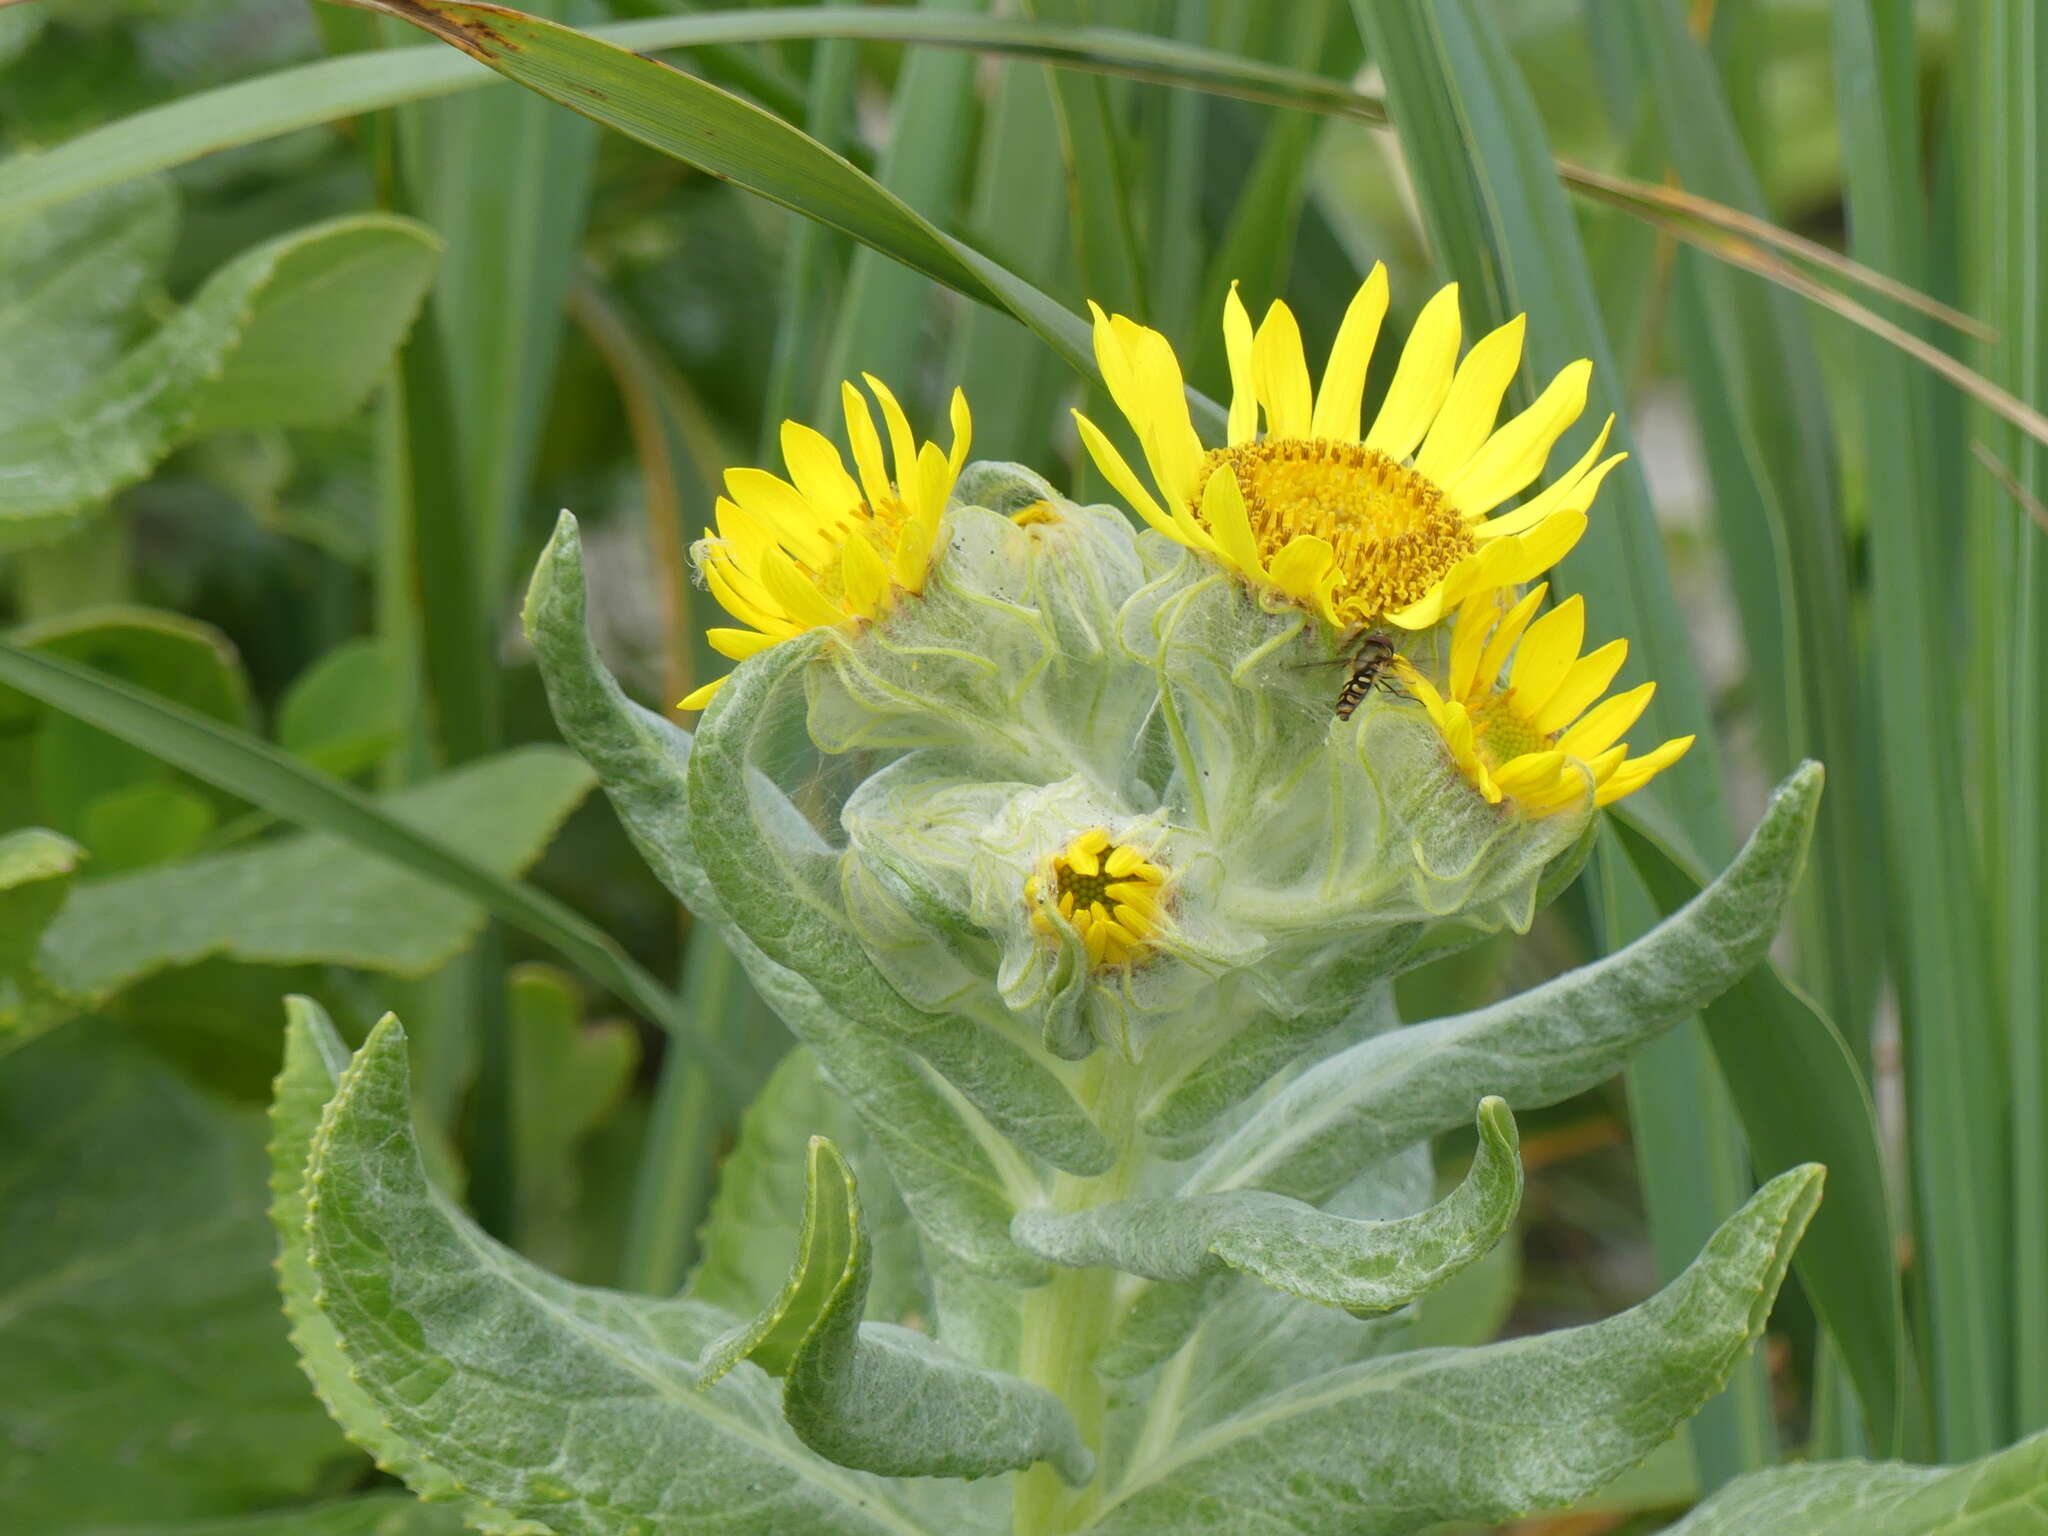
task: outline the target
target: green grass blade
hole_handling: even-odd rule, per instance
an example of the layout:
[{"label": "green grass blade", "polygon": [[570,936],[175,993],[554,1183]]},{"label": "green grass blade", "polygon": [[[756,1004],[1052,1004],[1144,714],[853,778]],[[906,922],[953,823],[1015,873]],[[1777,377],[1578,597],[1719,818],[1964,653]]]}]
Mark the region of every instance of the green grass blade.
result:
[{"label": "green grass blade", "polygon": [[[786,250],[770,378],[762,410],[756,461],[770,464],[778,453],[780,425],[806,407],[808,382],[821,373],[827,321],[837,306],[847,265],[844,239],[820,224],[805,219],[790,231]],[[804,115],[805,131],[834,152],[845,153],[859,71],[859,54],[853,43],[833,39],[816,45]]]},{"label": "green grass blade", "polygon": [[[556,111],[527,93],[488,91],[421,105],[399,114],[399,141],[417,212],[449,241],[435,297],[457,417],[481,600],[493,612],[510,586],[521,518],[564,325],[564,302],[585,222],[593,165],[600,134],[592,124]],[[534,0],[532,10],[568,23],[587,23],[602,13],[588,0]]]},{"label": "green grass blade", "polygon": [[[877,166],[876,181],[938,228],[953,228],[962,179],[976,131],[975,60],[969,53],[947,50],[919,50],[906,59],[890,113],[894,129]],[[854,253],[827,360],[818,374],[811,420],[832,421],[840,415],[840,383],[870,371],[899,393],[912,395],[918,360],[927,354],[925,324],[933,293],[919,275],[871,246]],[[979,0],[935,0],[928,8],[938,13],[973,14],[982,8]]]},{"label": "green grass blade", "polygon": [[[2024,1431],[2048,1422],[2048,1382],[2031,1366],[2048,1346],[2048,1030],[2039,1001],[2048,978],[2039,943],[2043,893],[2048,881],[2041,794],[2048,772],[2048,724],[2042,704],[2044,648],[2048,648],[2048,551],[2026,508],[2048,497],[2048,455],[1984,412],[1968,411],[1933,473],[1944,490],[1960,479],[1970,493],[1964,511],[1971,536],[1956,546],[1978,628],[1977,656],[1954,710],[1985,733],[1978,771],[1992,984],[2001,995],[2010,1120],[2011,1314],[2003,1340],[2015,1362],[2010,1427]],[[1959,26],[1950,176],[1959,197],[1955,213],[1930,220],[1967,301],[1981,305],[2005,340],[1979,349],[1978,364],[1995,382],[2032,401],[2048,400],[2048,282],[2040,256],[2048,237],[2048,204],[2041,189],[2048,102],[2039,73],[2048,57],[2048,26],[2033,5],[1999,4],[1978,8]]]},{"label": "green grass blade", "polygon": [[259,739],[74,663],[0,642],[0,682],[113,735],[223,790],[299,825],[330,833],[458,891],[573,962],[648,1018],[680,1033],[723,1083],[736,1087],[746,1081],[722,1046],[680,1013],[660,984],[587,920],[532,886],[500,877],[438,839],[393,819],[367,796]]},{"label": "green grass blade", "polygon": [[[1023,277],[1046,289],[1056,284],[1068,236],[1067,188],[1061,158],[1046,151],[1058,139],[1050,70],[1028,63],[1005,63],[987,111],[966,232],[976,247],[994,252]],[[964,390],[974,413],[974,457],[1048,465],[1053,459],[1053,432],[1061,417],[1059,394],[1068,387],[1069,373],[1035,337],[1005,314],[979,306],[958,317],[944,377]]]},{"label": "green grass blade", "polygon": [[[1132,214],[1136,201],[1131,154],[1136,147],[1118,120],[1106,81],[1065,70],[1048,71],[1056,106],[1059,141],[1067,178],[1073,242],[1083,291],[1110,312],[1149,317],[1148,278]],[[1062,22],[1078,21],[1082,8],[1077,0],[1047,0],[1041,7],[1047,19]]]},{"label": "green grass blade", "polygon": [[[1949,576],[1956,569],[1948,522],[1929,513],[1947,499],[1934,494],[1956,469],[1936,466],[1931,390],[1897,353],[1864,335],[1854,340],[1870,518],[1873,598],[1884,623],[1884,683],[1878,702],[1902,999],[1921,1257],[1932,1330],[1933,1385],[1941,1457],[1952,1461],[1986,1453],[2012,1439],[2012,1246],[2006,1060],[1991,987],[1984,896],[1962,827],[1964,778],[1958,747],[1964,741],[1947,641],[1955,627]],[[1926,270],[1927,212],[1922,198],[1912,8],[1885,0],[1838,0],[1834,15],[1851,247],[1858,257],[1910,281]],[[2011,845],[2010,808],[1992,805],[1991,840]],[[1995,639],[2001,650],[2018,639],[2009,633]]]},{"label": "green grass blade", "polygon": [[[1766,964],[1705,1009],[1706,1037],[1743,1124],[1753,1164],[1763,1176],[1800,1162],[1817,1161],[1829,1167],[1829,1194],[1795,1264],[1823,1322],[1842,1346],[1880,1454],[1918,1454],[1919,1414],[1911,1393],[1912,1358],[1905,1335],[1898,1255],[1900,1247],[1872,1096],[1856,1060],[1826,1015]],[[1703,872],[1638,816],[1624,808],[1610,818],[1618,841],[1659,912],[1674,911],[1702,888]]]},{"label": "green grass blade", "polygon": [[[1856,649],[1842,640],[1851,632],[1847,542],[1839,517],[1841,494],[1829,449],[1832,433],[1816,355],[1799,305],[1760,282],[1687,251],[1678,261],[1676,315],[1683,344],[1673,350],[1690,381],[1708,455],[1716,511],[1751,649],[1750,685],[1757,697],[1768,773],[1781,774],[1807,755],[1829,763],[1830,784],[1802,921],[1804,968],[1865,1059],[1875,976],[1863,953],[1864,938],[1880,920],[1869,834],[1873,813],[1856,718],[1861,689]],[[1762,218],[1764,202],[1709,55],[1689,34],[1675,6],[1620,7],[1610,14],[1634,29],[1645,100],[1657,114],[1665,151],[1686,187]]]}]

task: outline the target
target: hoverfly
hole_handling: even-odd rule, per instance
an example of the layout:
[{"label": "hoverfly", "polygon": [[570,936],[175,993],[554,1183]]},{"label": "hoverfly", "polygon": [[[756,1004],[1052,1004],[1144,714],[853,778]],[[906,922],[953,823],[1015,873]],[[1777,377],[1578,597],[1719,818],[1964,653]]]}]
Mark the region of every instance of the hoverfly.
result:
[{"label": "hoverfly", "polygon": [[1350,656],[1351,671],[1336,700],[1335,713],[1339,720],[1348,721],[1375,688],[1394,697],[1407,697],[1396,670],[1397,655],[1392,635],[1376,629],[1367,632],[1360,638]]}]

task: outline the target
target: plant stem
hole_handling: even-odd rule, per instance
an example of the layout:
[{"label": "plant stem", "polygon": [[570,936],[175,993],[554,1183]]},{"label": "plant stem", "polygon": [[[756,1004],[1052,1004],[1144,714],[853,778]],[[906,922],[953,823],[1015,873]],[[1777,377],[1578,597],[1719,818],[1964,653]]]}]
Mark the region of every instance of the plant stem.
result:
[{"label": "plant stem", "polygon": [[[1018,1475],[1013,1508],[1013,1536],[1042,1536],[1079,1529],[1099,1506],[1105,1477],[1100,1460],[1107,1393],[1092,1364],[1115,1321],[1118,1273],[1105,1268],[1059,1270],[1049,1284],[1025,1294],[1018,1374],[1051,1391],[1065,1403],[1085,1442],[1098,1451],[1096,1479],[1085,1488],[1069,1488],[1051,1467],[1041,1463]],[[1090,1178],[1061,1173],[1054,1180],[1048,1204],[1054,1211],[1073,1212],[1108,1204],[1129,1195],[1136,1178],[1135,1122],[1141,1087],[1137,1070],[1103,1049],[1088,1064],[1080,1095],[1117,1151],[1116,1161],[1106,1174]]]}]

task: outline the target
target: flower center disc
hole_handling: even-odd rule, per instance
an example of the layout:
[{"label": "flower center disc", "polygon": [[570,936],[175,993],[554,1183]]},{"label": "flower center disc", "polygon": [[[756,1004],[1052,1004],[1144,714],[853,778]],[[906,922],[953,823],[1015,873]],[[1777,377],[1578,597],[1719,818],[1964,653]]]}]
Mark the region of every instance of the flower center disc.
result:
[{"label": "flower center disc", "polygon": [[1200,470],[1201,484],[1216,467],[1229,466],[1239,483],[1261,558],[1267,563],[1296,536],[1311,535],[1327,540],[1334,551],[1337,575],[1333,598],[1340,613],[1360,623],[1402,608],[1421,598],[1454,565],[1477,547],[1466,520],[1431,481],[1383,453],[1360,444],[1311,439],[1271,438],[1209,452]]},{"label": "flower center disc", "polygon": [[1509,695],[1501,693],[1471,708],[1475,741],[1491,767],[1497,768],[1518,756],[1547,751],[1555,744],[1553,738],[1539,731],[1514,709]]}]

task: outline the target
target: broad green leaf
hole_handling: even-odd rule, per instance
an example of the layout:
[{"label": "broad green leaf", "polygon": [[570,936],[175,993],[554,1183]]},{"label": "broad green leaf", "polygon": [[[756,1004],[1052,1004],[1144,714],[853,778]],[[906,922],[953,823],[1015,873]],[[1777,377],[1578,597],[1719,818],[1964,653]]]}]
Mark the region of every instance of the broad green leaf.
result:
[{"label": "broad green leaf", "polygon": [[[393,862],[324,834],[310,834],[83,885],[44,938],[45,964],[62,985],[83,996],[103,997],[154,971],[219,953],[254,963],[332,962],[416,976],[431,970],[473,940],[485,917],[476,902]],[[559,748],[530,747],[489,759],[402,792],[385,802],[389,814],[401,823],[425,829],[499,876],[514,876],[535,859],[592,785],[584,764]]]},{"label": "broad green leaf", "polygon": [[43,933],[70,895],[72,879],[86,851],[62,835],[44,828],[27,828],[0,836],[0,1054],[74,1012],[74,1005],[45,974],[39,951]]},{"label": "broad green leaf", "polygon": [[975,1272],[1027,1283],[1045,1277],[1045,1267],[1011,1243],[1008,1228],[1013,1206],[1001,1173],[963,1115],[910,1053],[831,1008],[808,980],[762,953],[731,920],[705,876],[692,840],[686,777],[693,738],[673,723],[627,699],[598,655],[590,635],[579,530],[565,512],[534,573],[523,617],[561,734],[592,766],[634,844],[661,881],[701,920],[718,924],[758,992],[807,1046],[862,1118],[924,1233]]},{"label": "broad green leaf", "polygon": [[[1874,1104],[1848,1047],[1825,1014],[1766,963],[1706,1007],[1705,1032],[1743,1123],[1752,1165],[1765,1169],[1803,1160],[1821,1161],[1830,1171],[1830,1194],[1797,1258],[1798,1273],[1816,1309],[1839,1343],[1877,1442],[1886,1445],[1912,1427],[1899,1421],[1907,1406],[1910,1362],[1906,1346],[1897,1235]],[[1700,873],[1626,811],[1612,821],[1623,847],[1661,910],[1675,912],[1701,889]]]},{"label": "broad green leaf", "polygon": [[1429,1350],[1372,1360],[1310,1379],[1182,1442],[1111,1494],[1093,1530],[1108,1536],[1199,1536],[1264,1526],[1292,1530],[1329,1530],[1339,1519],[1348,1536],[1404,1536],[1448,1519],[1494,1522],[1582,1497],[1638,1462],[1719,1389],[1761,1331],[1799,1235],[1819,1198],[1823,1171],[1808,1165],[1773,1179],[1719,1231],[1693,1267],[1650,1300],[1607,1321],[1469,1350]]},{"label": "broad green leaf", "polygon": [[172,1520],[91,1528],[80,1536],[462,1536],[466,1528],[458,1514],[447,1506],[429,1505],[404,1494],[374,1493],[330,1502],[297,1506],[254,1515],[192,1521]]},{"label": "broad green leaf", "polygon": [[94,858],[93,873],[102,876],[120,874],[184,858],[199,851],[218,820],[213,804],[194,790],[172,783],[141,783],[101,795],[84,806],[79,817],[80,835]]},{"label": "broad green leaf", "polygon": [[1363,1316],[1405,1307],[1487,1254],[1512,1225],[1520,1202],[1522,1174],[1515,1123],[1502,1099],[1486,1098],[1477,1109],[1479,1153],[1466,1180],[1444,1200],[1418,1215],[1388,1221],[1356,1221],[1281,1195],[1243,1189],[1186,1197],[1143,1197],[1066,1215],[1036,1208],[1018,1212],[1012,1231],[1025,1248],[1070,1267],[1105,1265],[1160,1281],[1190,1281],[1226,1269],[1244,1272],[1295,1296]]},{"label": "broad green leaf", "polygon": [[262,1134],[258,1118],[199,1094],[168,1068],[97,1025],[80,1022],[35,1041],[7,1058],[0,1080],[0,1381],[0,1530],[63,1536],[102,1524],[241,1513],[308,1495],[343,1445],[297,1378],[275,1302],[268,1235],[262,1219]]},{"label": "broad green leaf", "polygon": [[1736,984],[1766,953],[1799,876],[1821,789],[1822,769],[1809,763],[1778,786],[1750,840],[1703,893],[1625,949],[1484,1009],[1387,1032],[1319,1063],[1274,1096],[1196,1167],[1182,1192],[1251,1187],[1319,1199],[1367,1160],[1456,1125],[1468,1114],[1473,1084],[1483,1084],[1522,1109],[1558,1102],[1609,1077],[1639,1046]]},{"label": "broad green leaf", "polygon": [[864,1221],[877,1254],[864,1316],[869,1320],[930,1326],[932,1299],[913,1225],[880,1154],[867,1151],[868,1134],[854,1110],[824,1077],[813,1051],[800,1044],[785,1056],[741,1120],[736,1144],[719,1166],[717,1191],[700,1236],[701,1261],[689,1278],[687,1296],[745,1315],[782,1284],[799,1241],[808,1143],[815,1134],[829,1138],[852,1166],[859,1180]]},{"label": "broad green leaf", "polygon": [[301,1368],[328,1411],[348,1437],[423,1498],[454,1507],[468,1526],[491,1536],[555,1536],[548,1526],[506,1513],[483,1501],[391,1428],[382,1409],[355,1375],[331,1323],[316,1302],[319,1285],[304,1238],[308,1209],[307,1160],[325,1106],[334,1096],[350,1054],[322,1008],[308,997],[287,998],[284,1060],[274,1090],[270,1114],[270,1218],[276,1234],[278,1284]]},{"label": "broad green leaf", "polygon": [[806,1150],[803,1216],[795,1261],[780,1291],[753,1320],[712,1343],[701,1364],[700,1384],[706,1388],[748,1358],[784,1379],[784,1414],[800,1438],[816,1452],[841,1465],[894,1476],[979,1478],[1049,1460],[1072,1484],[1089,1482],[1094,1464],[1063,1404],[1045,1388],[966,1363],[925,1335],[887,1323],[863,1323],[874,1257],[851,1170],[827,1138],[813,1136]]},{"label": "broad green leaf", "polygon": [[2039,1536],[2048,1530],[2048,1434],[2037,1434],[2013,1446],[1957,1468],[1856,1461],[1824,1462],[1768,1469],[1736,1480],[1669,1529],[1671,1536],[1745,1536],[1768,1531],[1773,1536]]},{"label": "broad green leaf", "polygon": [[[414,316],[437,259],[438,243],[424,227],[385,215],[358,215],[322,224],[267,243],[225,266],[155,332],[64,393],[43,393],[0,420],[0,546],[41,542],[64,530],[116,491],[143,478],[182,440],[215,431],[330,421],[355,409],[381,374]],[[69,328],[60,315],[38,344],[65,347]],[[47,285],[63,277],[60,269],[16,275],[17,283]],[[94,336],[104,335],[104,314],[88,313]],[[69,254],[60,246],[43,253],[52,263]]]},{"label": "broad green leaf", "polygon": [[1062,1169],[1085,1175],[1101,1174],[1112,1160],[1108,1142],[1052,1071],[1009,1036],[970,1019],[922,1011],[899,994],[855,938],[841,910],[839,860],[759,765],[805,707],[801,669],[817,654],[825,636],[814,633],[774,647],[740,664],[704,715],[689,762],[692,838],[726,911],[752,942],[778,963],[798,972],[832,1005],[857,1023],[920,1054],[1011,1139]]},{"label": "broad green leaf", "polygon": [[138,307],[151,296],[170,257],[178,223],[177,202],[167,178],[144,176],[53,207],[40,217],[0,222],[0,347],[10,362],[0,380],[0,424],[14,423],[48,411],[52,402],[73,399],[116,362],[136,329]]},{"label": "broad green leaf", "polygon": [[694,1361],[731,1323],[727,1316],[692,1300],[656,1300],[573,1285],[540,1271],[482,1233],[427,1182],[413,1134],[404,1031],[389,1017],[376,1028],[345,1074],[312,1142],[304,1240],[317,1290],[313,1301],[353,1377],[384,1417],[389,1436],[460,1484],[471,1499],[571,1536],[642,1529],[667,1533],[750,1532],[786,1536],[928,1531],[887,1484],[822,1461],[803,1448],[780,1421],[771,1380],[744,1366],[707,1391],[698,1391]]},{"label": "broad green leaf", "polygon": [[629,1023],[616,1019],[585,1024],[583,998],[574,978],[552,966],[528,962],[514,967],[508,978],[505,1025],[511,1059],[511,1129],[518,1246],[526,1255],[559,1270],[576,1262],[581,1229],[576,1219],[584,1184],[579,1158],[585,1142],[627,1098],[641,1053],[638,1037]]},{"label": "broad green leaf", "polygon": [[379,762],[401,739],[398,684],[384,646],[376,639],[357,637],[338,644],[296,676],[279,705],[276,730],[279,745],[325,772],[347,779]]},{"label": "broad green leaf", "polygon": [[224,728],[202,715],[68,662],[0,642],[0,685],[17,689],[147,751],[214,787],[292,821],[333,834],[457,891],[579,965],[653,1020],[688,1034],[708,1069],[729,1085],[743,1080],[720,1044],[677,1013],[672,996],[593,924],[535,888],[504,878],[433,833],[394,819],[369,798],[251,736]]},{"label": "broad green leaf", "polygon": [[[17,628],[7,637],[15,643],[86,665],[177,702],[224,723],[247,728],[254,718],[249,683],[233,643],[215,626],[170,611],[116,605],[79,610]],[[173,780],[174,771],[152,754],[10,689],[0,688],[0,724],[32,734],[33,792],[38,819],[82,838],[87,808],[112,793]]]}]

